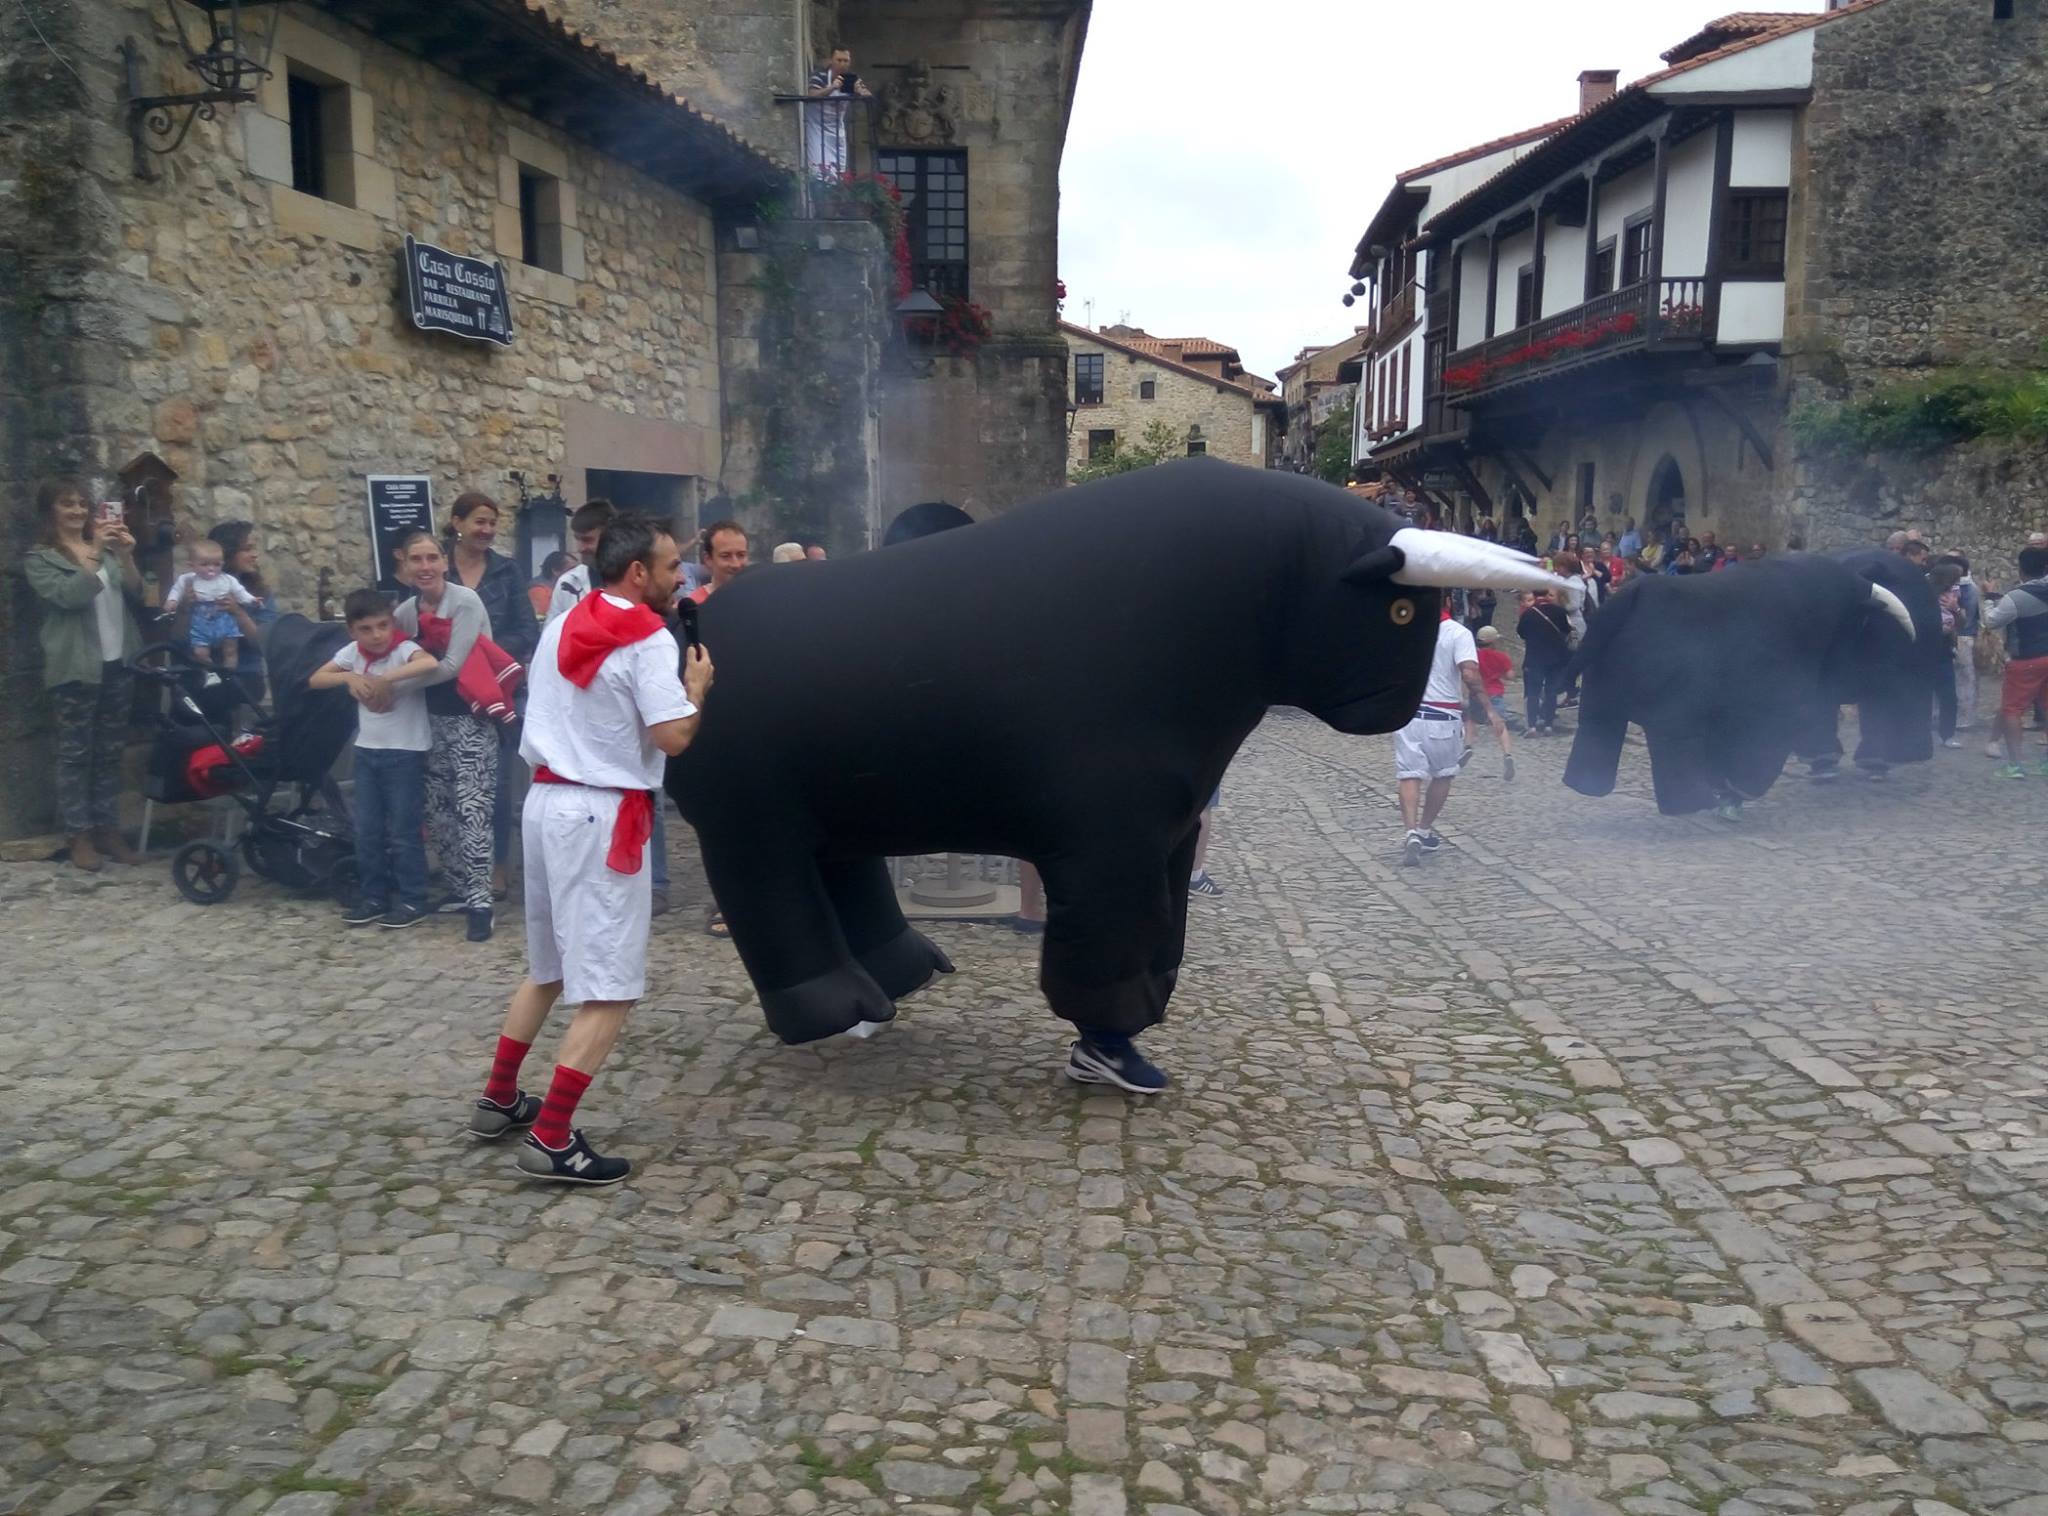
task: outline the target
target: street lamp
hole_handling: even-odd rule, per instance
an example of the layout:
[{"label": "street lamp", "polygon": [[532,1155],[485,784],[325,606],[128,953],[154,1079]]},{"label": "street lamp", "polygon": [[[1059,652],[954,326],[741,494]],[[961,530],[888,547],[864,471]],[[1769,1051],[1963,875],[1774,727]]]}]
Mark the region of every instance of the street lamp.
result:
[{"label": "street lamp", "polygon": [[[217,106],[253,102],[258,86],[271,75],[270,61],[279,24],[279,7],[268,0],[178,0],[164,0],[187,66],[200,78],[204,90],[161,96],[143,96],[143,62],[140,44],[131,35],[122,42],[127,116],[137,178],[155,179],[148,156],[174,153],[185,139],[196,119],[215,120]],[[260,5],[269,12],[269,24],[260,37],[252,37],[246,11]],[[188,4],[205,15],[207,28],[203,37],[187,24],[184,7]],[[162,147],[150,143],[149,136],[167,140]]]}]

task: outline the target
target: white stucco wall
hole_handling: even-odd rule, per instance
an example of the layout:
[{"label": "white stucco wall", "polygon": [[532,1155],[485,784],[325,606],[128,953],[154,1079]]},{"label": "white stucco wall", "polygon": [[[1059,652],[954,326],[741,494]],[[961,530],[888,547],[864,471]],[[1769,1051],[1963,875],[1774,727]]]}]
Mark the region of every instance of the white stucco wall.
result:
[{"label": "white stucco wall", "polygon": [[1532,228],[1509,236],[1502,241],[1497,273],[1497,298],[1495,335],[1514,329],[1517,274],[1522,265],[1530,261],[1534,250],[1534,236]]},{"label": "white stucco wall", "polygon": [[1706,270],[1708,232],[1712,200],[1715,132],[1708,128],[1670,149],[1665,218],[1666,233],[1662,267],[1664,278],[1702,277]]},{"label": "white stucco wall", "polygon": [[1554,315],[1571,309],[1583,303],[1586,228],[1559,227],[1551,219],[1546,228],[1544,289],[1541,316]]},{"label": "white stucco wall", "polygon": [[1625,222],[1632,215],[1651,208],[1654,200],[1654,173],[1651,166],[1645,165],[1628,172],[1601,186],[1599,214],[1599,240],[1616,239],[1618,258],[1620,233]]},{"label": "white stucco wall", "polygon": [[1739,111],[1735,117],[1731,161],[1730,183],[1733,188],[1769,188],[1790,186],[1795,115],[1791,110]]},{"label": "white stucco wall", "polygon": [[1722,343],[1776,343],[1784,336],[1785,285],[1782,281],[1762,282],[1731,282],[1722,284],[1719,323],[1715,339]]},{"label": "white stucco wall", "polygon": [[1454,349],[1475,345],[1485,339],[1487,251],[1484,239],[1473,239],[1464,245],[1460,270],[1458,329],[1454,339]]}]

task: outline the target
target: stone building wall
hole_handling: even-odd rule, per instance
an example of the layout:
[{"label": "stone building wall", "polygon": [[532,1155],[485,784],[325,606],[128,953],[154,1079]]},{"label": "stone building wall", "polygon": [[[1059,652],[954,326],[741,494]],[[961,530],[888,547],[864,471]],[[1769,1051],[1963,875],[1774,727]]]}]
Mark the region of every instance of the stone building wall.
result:
[{"label": "stone building wall", "polygon": [[1761,542],[1772,551],[1783,549],[1788,526],[1780,508],[1784,444],[1776,438],[1778,402],[1773,390],[1730,395],[1771,446],[1779,471],[1768,467],[1726,410],[1702,397],[1674,396],[1605,420],[1591,412],[1552,427],[1533,449],[1515,451],[1512,475],[1497,456],[1481,458],[1477,473],[1500,509],[1520,484],[1535,492],[1528,514],[1544,537],[1561,522],[1570,530],[1580,517],[1578,489],[1582,465],[1592,464],[1594,509],[1601,531],[1620,535],[1628,518],[1648,529],[1651,487],[1664,460],[1671,460],[1684,483],[1685,517],[1692,534],[1712,530],[1721,545]]},{"label": "stone building wall", "polygon": [[[1786,353],[1793,403],[1837,400],[1958,366],[2042,367],[2048,334],[2048,144],[2048,9],[2021,1],[2009,20],[1995,20],[1991,0],[1896,0],[1815,32],[1814,93],[1796,154],[1792,262],[1801,275],[1789,287]],[[1871,543],[1893,530],[1917,526],[1940,544],[1961,546],[2002,577],[2027,533],[2048,526],[2048,447],[1989,442],[1950,448],[1928,457],[1798,455],[1786,470],[1784,510],[1820,546]]]},{"label": "stone building wall", "polygon": [[[1208,456],[1254,467],[1266,467],[1268,459],[1261,443],[1274,419],[1269,417],[1265,426],[1254,426],[1259,410],[1250,392],[1222,387],[1167,366],[1133,357],[1073,331],[1064,332],[1069,355],[1086,352],[1104,354],[1103,403],[1079,407],[1067,443],[1067,462],[1071,469],[1087,462],[1090,431],[1114,430],[1122,444],[1138,443],[1150,425],[1163,422],[1183,442],[1191,426],[1199,426]],[[1154,399],[1140,398],[1140,382],[1154,381]]]},{"label": "stone building wall", "polygon": [[2048,8],[2021,0],[2010,20],[1993,20],[1993,0],[1893,0],[1815,31],[1813,91],[1795,153],[1795,255],[1803,275],[1789,292],[1788,346],[1802,374],[1859,385],[1890,371],[1969,362],[2038,363],[2048,317],[2048,205],[2048,132],[2044,132],[2043,101],[2048,99]]},{"label": "stone building wall", "polygon": [[[0,135],[0,264],[10,276],[0,310],[0,351],[21,355],[0,381],[0,459],[5,459],[7,538],[16,549],[32,532],[33,478],[63,469],[105,486],[126,460],[153,452],[176,470],[176,524],[187,536],[238,516],[258,523],[269,578],[286,608],[307,611],[372,578],[363,477],[374,472],[430,475],[440,508],[471,486],[516,503],[508,472],[561,473],[572,504],[583,494],[585,466],[667,475],[682,515],[715,487],[723,464],[713,218],[704,206],[505,108],[451,75],[314,12],[291,12],[275,63],[301,55],[353,85],[355,207],[338,205],[290,190],[288,140],[280,162],[276,103],[246,105],[196,126],[176,154],[155,160],[156,182],[137,180],[115,105],[120,39],[144,42],[146,89],[190,89],[160,11],[135,0],[38,3],[49,44],[10,48],[0,71],[15,129]],[[508,214],[518,247],[516,144],[523,158],[555,164],[575,204],[563,274],[510,261],[516,343],[509,350],[414,331],[401,309],[399,252],[406,232],[459,253],[503,258]],[[45,771],[37,612],[10,575],[0,760],[13,775]],[[0,830],[34,830],[48,796],[40,786],[5,785]]]},{"label": "stone building wall", "polygon": [[[441,503],[470,486],[505,497],[508,470],[563,474],[572,503],[585,483],[571,467],[571,430],[605,426],[608,412],[623,433],[655,437],[668,472],[715,482],[720,472],[720,386],[711,214],[702,206],[515,113],[428,64],[313,14],[295,22],[353,52],[374,117],[374,159],[390,171],[388,213],[338,206],[251,174],[248,106],[221,128],[199,129],[154,187],[129,179],[125,147],[98,154],[93,165],[120,207],[121,299],[144,325],[126,363],[123,393],[99,407],[95,425],[116,453],[153,449],[178,471],[185,515],[195,527],[237,515],[254,519],[273,543],[274,580],[288,603],[310,608],[318,571],[330,567],[344,588],[369,574],[362,478],[371,473],[430,474]],[[398,258],[406,233],[472,257],[500,257],[501,161],[517,131],[560,153],[577,200],[583,277],[547,273],[510,259],[516,341],[507,349],[412,330],[397,296]],[[608,452],[576,464],[635,465]]]},{"label": "stone building wall", "polygon": [[725,373],[724,482],[734,514],[758,541],[757,556],[784,539],[822,542],[835,557],[870,547],[880,534],[879,418],[883,347],[890,329],[891,273],[877,228],[865,222],[789,221],[754,227],[751,248],[740,248],[731,228],[721,234],[718,258],[720,346]]}]

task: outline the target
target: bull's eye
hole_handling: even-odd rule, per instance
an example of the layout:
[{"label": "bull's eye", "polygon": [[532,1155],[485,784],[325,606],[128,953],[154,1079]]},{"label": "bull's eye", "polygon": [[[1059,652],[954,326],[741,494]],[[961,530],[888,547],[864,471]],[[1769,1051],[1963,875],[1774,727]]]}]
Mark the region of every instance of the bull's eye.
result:
[{"label": "bull's eye", "polygon": [[1393,601],[1389,608],[1390,618],[1396,626],[1406,626],[1415,618],[1415,606],[1411,599],[1404,598]]}]

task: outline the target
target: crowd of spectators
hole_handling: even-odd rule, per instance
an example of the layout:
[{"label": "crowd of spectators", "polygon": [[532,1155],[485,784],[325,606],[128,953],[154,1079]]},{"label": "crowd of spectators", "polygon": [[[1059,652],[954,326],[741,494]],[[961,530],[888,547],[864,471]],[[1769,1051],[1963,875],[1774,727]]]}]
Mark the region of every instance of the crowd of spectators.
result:
[{"label": "crowd of spectators", "polygon": [[[397,542],[386,579],[345,596],[343,612],[352,639],[314,676],[316,685],[346,689],[360,709],[352,769],[363,896],[347,912],[353,925],[408,926],[438,913],[463,916],[472,941],[491,937],[495,906],[509,894],[516,811],[531,778],[518,754],[522,675],[543,627],[591,591],[588,563],[616,508],[600,498],[587,501],[569,518],[574,547],[549,554],[532,581],[496,546],[505,512],[488,494],[470,490],[455,498],[443,534],[414,530]],[[248,520],[227,520],[182,543],[178,573],[161,608],[146,606],[134,539],[123,520],[107,516],[83,481],[58,478],[38,490],[38,534],[23,562],[24,578],[39,603],[43,674],[56,724],[54,789],[69,862],[85,871],[140,861],[121,831],[123,757],[135,708],[130,661],[150,642],[168,642],[193,663],[239,684],[246,712],[260,718],[268,698],[264,635],[281,612],[263,572],[258,530]],[[741,524],[721,518],[699,533],[676,598],[702,603],[748,568],[751,543]],[[652,872],[656,911],[667,908],[665,830],[658,809]],[[821,544],[786,543],[775,561],[809,563],[827,556]],[[412,849],[422,831],[438,865],[441,893],[430,898],[424,849]]]}]

